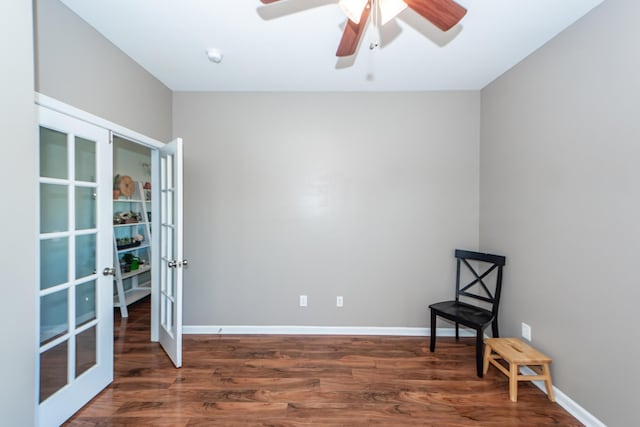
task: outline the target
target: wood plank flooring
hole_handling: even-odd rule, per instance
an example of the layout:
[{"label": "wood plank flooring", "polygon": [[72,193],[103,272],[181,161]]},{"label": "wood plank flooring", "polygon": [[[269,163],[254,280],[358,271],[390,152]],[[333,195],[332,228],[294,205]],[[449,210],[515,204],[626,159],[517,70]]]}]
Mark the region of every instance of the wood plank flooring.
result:
[{"label": "wood plank flooring", "polygon": [[309,426],[582,426],[578,421],[531,384],[520,383],[517,403],[509,402],[507,378],[493,367],[483,380],[476,377],[473,339],[438,339],[436,353],[429,353],[427,337],[308,336],[249,336],[185,335],[183,343],[183,369],[175,369],[158,344],[149,342],[149,299],[130,307],[128,320],[115,315],[115,381],[64,425],[71,426],[280,426],[284,427]]}]

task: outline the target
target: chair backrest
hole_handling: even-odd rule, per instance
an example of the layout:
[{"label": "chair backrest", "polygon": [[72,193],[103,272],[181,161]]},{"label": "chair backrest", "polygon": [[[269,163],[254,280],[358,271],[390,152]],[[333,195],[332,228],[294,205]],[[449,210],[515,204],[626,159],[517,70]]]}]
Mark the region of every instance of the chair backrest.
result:
[{"label": "chair backrest", "polygon": [[[475,299],[490,304],[493,314],[497,315],[500,298],[502,282],[502,270],[506,260],[505,256],[456,249],[455,254],[457,261],[456,284],[456,301],[459,301],[461,296]],[[461,284],[461,265],[465,265],[473,277],[469,283]],[[487,282],[490,278],[493,284]]]}]

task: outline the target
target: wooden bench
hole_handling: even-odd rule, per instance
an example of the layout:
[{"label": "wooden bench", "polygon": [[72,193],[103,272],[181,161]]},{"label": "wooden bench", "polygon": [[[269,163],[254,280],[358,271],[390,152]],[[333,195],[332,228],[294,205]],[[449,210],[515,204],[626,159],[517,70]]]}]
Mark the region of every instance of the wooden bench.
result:
[{"label": "wooden bench", "polygon": [[[551,401],[555,401],[553,391],[549,365],[552,361],[550,358],[517,338],[486,338],[485,343],[484,358],[483,362],[484,374],[486,374],[490,363],[500,370],[504,374],[509,377],[509,396],[511,401],[517,402],[518,381],[544,380],[548,397]],[[527,366],[534,371],[537,375],[526,375],[518,373],[520,366]],[[503,359],[509,366],[508,371],[498,360]]]}]

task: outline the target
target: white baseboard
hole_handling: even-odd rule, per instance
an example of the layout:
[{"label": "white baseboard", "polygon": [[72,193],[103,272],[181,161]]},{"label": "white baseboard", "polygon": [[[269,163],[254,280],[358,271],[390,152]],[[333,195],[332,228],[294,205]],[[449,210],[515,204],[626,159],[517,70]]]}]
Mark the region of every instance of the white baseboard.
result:
[{"label": "white baseboard", "polygon": [[[588,427],[606,427],[606,425],[556,387],[553,385],[553,390],[557,403],[573,416]],[[546,388],[543,381],[540,380],[532,381],[531,382],[542,391],[546,394]],[[520,368],[522,374],[527,375],[537,375],[537,373],[531,369],[525,366]]]},{"label": "white baseboard", "polygon": [[[248,334],[257,335],[263,334],[268,335],[358,335],[403,336],[430,336],[430,328],[406,327],[345,327],[299,326],[260,326],[238,325],[185,325],[183,328],[183,334],[205,334],[244,335]],[[437,336],[455,336],[455,328],[437,328]],[[467,337],[475,336],[474,331],[460,327],[460,336]]]}]

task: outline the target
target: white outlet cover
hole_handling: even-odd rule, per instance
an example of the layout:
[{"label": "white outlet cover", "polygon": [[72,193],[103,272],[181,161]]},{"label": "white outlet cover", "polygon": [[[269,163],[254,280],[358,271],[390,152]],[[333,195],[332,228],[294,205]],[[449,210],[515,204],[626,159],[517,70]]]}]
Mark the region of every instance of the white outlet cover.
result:
[{"label": "white outlet cover", "polygon": [[521,334],[523,338],[529,341],[531,341],[531,329],[530,325],[526,324],[527,323],[522,323],[521,326],[522,326],[522,330]]},{"label": "white outlet cover", "polygon": [[300,307],[307,307],[307,296],[305,295],[300,295],[299,299],[299,303]]},{"label": "white outlet cover", "polygon": [[336,306],[339,307],[343,307],[343,302],[344,304],[343,297],[341,296],[337,296],[336,301]]}]

